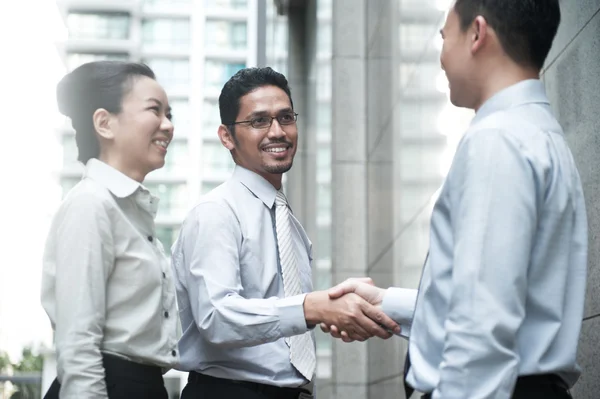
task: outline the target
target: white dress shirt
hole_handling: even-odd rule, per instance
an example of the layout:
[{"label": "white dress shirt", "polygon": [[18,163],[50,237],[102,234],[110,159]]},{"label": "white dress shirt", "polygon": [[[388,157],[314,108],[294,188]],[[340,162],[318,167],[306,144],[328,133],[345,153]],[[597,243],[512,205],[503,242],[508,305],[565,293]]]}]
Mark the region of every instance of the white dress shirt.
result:
[{"label": "white dress shirt", "polygon": [[101,161],[92,158],[86,165],[85,177],[67,195],[55,216],[51,226],[44,253],[41,300],[55,331],[54,335],[58,365],[58,379],[61,384],[61,398],[107,398],[101,353],[116,355],[136,362],[170,368],[177,363],[178,322],[174,287],[168,260],[164,254],[162,246],[155,236],[154,219],[159,202],[143,186]]},{"label": "white dress shirt", "polygon": [[308,383],[290,363],[290,352],[284,338],[308,331],[303,308],[305,293],[312,291],[311,270],[311,244],[299,222],[292,216],[292,237],[295,243],[297,264],[303,294],[284,298],[284,293],[275,232],[274,203],[277,191],[268,181],[252,172],[237,165],[231,178],[202,198],[183,223],[180,235],[173,247],[172,264],[174,270],[183,334],[179,344],[182,370],[199,372],[215,377],[289,387],[297,387]]},{"label": "white dress shirt", "polygon": [[560,126],[553,115],[542,83],[538,80],[527,80],[505,89],[488,100],[479,110],[459,145],[451,168],[432,213],[429,256],[424,268],[419,291],[392,288],[386,293],[382,306],[390,317],[410,328],[409,352],[412,364],[406,381],[420,392],[433,392],[434,399],[507,399],[511,397],[517,377],[523,375],[556,373],[570,385],[575,383],[579,375],[576,357],[579,333],[583,316],[587,262],[587,221],[581,182],[572,156]]}]

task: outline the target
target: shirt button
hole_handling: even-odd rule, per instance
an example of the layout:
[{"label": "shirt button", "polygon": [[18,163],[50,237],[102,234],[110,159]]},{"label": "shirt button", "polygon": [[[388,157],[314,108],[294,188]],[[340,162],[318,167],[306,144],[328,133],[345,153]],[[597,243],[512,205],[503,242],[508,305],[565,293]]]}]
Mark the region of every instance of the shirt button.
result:
[{"label": "shirt button", "polygon": [[153,242],[153,237],[152,236],[148,236],[147,239],[151,242]]},{"label": "shirt button", "polygon": [[172,350],[171,354],[173,355],[171,356],[176,356],[177,354],[175,350]]},{"label": "shirt button", "polygon": [[164,271],[162,274],[163,278],[166,278],[166,275]]},{"label": "shirt button", "polygon": [[294,327],[293,330],[294,333],[298,334],[299,333],[299,329],[296,327]]},{"label": "shirt button", "polygon": [[169,317],[169,315],[168,311],[165,311],[164,313],[164,317],[167,318]]}]

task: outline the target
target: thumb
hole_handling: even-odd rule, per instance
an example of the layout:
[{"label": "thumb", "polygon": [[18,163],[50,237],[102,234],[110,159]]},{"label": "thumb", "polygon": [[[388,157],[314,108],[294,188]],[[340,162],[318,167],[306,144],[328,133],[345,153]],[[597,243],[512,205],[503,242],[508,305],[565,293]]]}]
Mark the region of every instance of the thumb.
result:
[{"label": "thumb", "polygon": [[348,293],[351,293],[355,291],[357,284],[356,282],[347,281],[342,283],[341,283],[336,286],[329,289],[328,292],[330,299],[335,299],[339,298]]}]

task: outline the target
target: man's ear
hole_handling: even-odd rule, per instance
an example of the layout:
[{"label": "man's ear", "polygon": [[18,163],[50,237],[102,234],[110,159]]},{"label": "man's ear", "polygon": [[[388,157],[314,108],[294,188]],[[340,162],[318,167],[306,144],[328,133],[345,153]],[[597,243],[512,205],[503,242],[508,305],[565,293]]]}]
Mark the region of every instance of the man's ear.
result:
[{"label": "man's ear", "polygon": [[111,128],[112,121],[113,115],[103,108],[99,108],[94,112],[93,117],[93,123],[95,131],[103,138],[109,140],[114,139],[114,134]]},{"label": "man's ear", "polygon": [[218,135],[221,142],[224,147],[231,151],[235,149],[236,145],[236,141],[232,133],[229,128],[225,125],[221,124],[218,129]]},{"label": "man's ear", "polygon": [[489,26],[486,21],[484,17],[479,15],[474,19],[470,33],[471,48],[471,52],[475,53],[481,49],[485,44],[488,38],[489,34]]}]

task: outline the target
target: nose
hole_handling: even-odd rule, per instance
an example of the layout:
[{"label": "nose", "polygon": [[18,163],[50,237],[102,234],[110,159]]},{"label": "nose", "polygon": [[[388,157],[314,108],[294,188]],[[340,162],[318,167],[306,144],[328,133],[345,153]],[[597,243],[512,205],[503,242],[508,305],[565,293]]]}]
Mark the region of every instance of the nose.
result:
[{"label": "nose", "polygon": [[174,132],[174,126],[171,120],[166,116],[164,116],[162,120],[161,125],[160,127],[161,131],[168,133],[170,137],[172,137]]},{"label": "nose", "polygon": [[284,137],[285,135],[285,131],[284,131],[276,118],[274,118],[273,117],[271,126],[269,128],[268,133],[268,137],[273,138],[277,138]]}]

